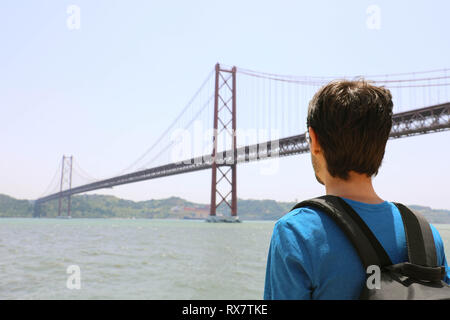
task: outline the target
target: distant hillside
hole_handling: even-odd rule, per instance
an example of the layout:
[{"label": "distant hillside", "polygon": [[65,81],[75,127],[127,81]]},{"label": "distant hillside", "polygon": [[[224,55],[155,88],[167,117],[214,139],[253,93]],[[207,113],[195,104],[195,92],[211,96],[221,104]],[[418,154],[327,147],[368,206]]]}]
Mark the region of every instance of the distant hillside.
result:
[{"label": "distant hillside", "polygon": [[[155,218],[164,219],[203,218],[207,216],[209,209],[207,205],[190,202],[181,198],[173,197],[162,199],[142,201],[137,202],[106,195],[79,195],[72,197],[71,206],[72,217],[77,218]],[[277,220],[290,210],[296,202],[279,202],[272,200],[250,200],[238,199],[238,209],[239,217],[243,220]],[[33,217],[33,201],[15,199],[9,196],[0,194],[0,217]],[[416,205],[408,205],[411,209],[419,211],[432,223],[450,223],[450,210],[438,209]],[[58,210],[58,200],[42,204],[40,212],[41,217],[56,217]],[[218,208],[218,213],[227,214],[227,208],[223,205]],[[64,200],[61,207],[66,208],[66,204]]]},{"label": "distant hillside", "polygon": [[31,217],[33,212],[33,202],[26,200],[18,200],[12,197],[6,195],[0,194],[0,217]]},{"label": "distant hillside", "polygon": [[422,206],[416,205],[410,205],[408,206],[411,210],[415,210],[423,214],[427,220],[431,223],[435,223],[450,224],[450,210],[438,209],[433,209],[429,207]]}]

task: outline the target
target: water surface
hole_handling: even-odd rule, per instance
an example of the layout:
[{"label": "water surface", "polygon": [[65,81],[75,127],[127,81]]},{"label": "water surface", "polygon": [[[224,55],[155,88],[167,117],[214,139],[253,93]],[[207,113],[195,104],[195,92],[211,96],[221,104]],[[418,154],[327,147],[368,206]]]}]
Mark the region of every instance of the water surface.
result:
[{"label": "water surface", "polygon": [[[112,219],[49,219],[3,218],[0,222],[0,299],[261,299],[263,294],[266,259],[274,221],[246,221],[240,224],[208,223],[190,220]],[[81,271],[81,290],[68,289],[66,283],[69,276],[66,272],[69,265],[78,265]],[[436,225],[444,241],[446,256],[450,257],[450,225]]]}]

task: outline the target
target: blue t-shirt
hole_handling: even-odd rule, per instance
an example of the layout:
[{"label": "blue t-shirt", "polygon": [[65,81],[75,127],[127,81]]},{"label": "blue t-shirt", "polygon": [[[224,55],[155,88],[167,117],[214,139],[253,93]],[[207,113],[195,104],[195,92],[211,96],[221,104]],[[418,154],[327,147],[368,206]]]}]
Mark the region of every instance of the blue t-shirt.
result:
[{"label": "blue t-shirt", "polygon": [[[367,275],[359,257],[351,242],[335,222],[326,214],[316,208],[308,207],[302,207],[288,213],[276,222],[272,236],[268,255],[264,294],[264,299],[340,299],[358,299],[366,281]],[[369,204],[343,198],[360,216],[369,227],[388,254],[393,264],[408,261],[404,227],[400,213],[393,203],[385,201],[379,204]],[[437,230],[431,225],[436,246],[438,261],[446,267],[446,277],[444,281],[450,284],[450,271],[447,264],[442,240]]]}]

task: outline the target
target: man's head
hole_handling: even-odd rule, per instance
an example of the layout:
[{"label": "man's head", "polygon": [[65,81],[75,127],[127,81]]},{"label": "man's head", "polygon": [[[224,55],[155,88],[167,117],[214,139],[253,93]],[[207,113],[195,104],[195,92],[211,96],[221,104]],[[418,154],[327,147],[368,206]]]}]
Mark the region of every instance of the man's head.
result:
[{"label": "man's head", "polygon": [[392,125],[392,113],[393,105],[390,91],[382,87],[377,87],[363,80],[352,81],[343,80],[331,82],[320,89],[311,100],[308,108],[307,125],[311,140],[311,152],[312,162],[317,180],[323,184],[325,175],[348,181],[351,171],[371,177],[377,174],[383,158],[386,144]]}]

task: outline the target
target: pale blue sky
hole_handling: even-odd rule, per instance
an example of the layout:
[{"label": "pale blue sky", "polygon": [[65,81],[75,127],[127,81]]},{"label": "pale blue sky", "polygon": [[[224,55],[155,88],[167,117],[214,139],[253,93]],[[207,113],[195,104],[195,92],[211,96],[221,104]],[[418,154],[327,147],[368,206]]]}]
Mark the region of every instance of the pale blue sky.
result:
[{"label": "pale blue sky", "polygon": [[[449,14],[450,1],[306,1],[102,1],[32,1],[2,0],[0,4],[0,114],[2,143],[0,167],[0,192],[19,198],[33,199],[40,196],[50,181],[63,154],[72,154],[86,171],[97,177],[110,176],[125,168],[147,149],[167,127],[194,93],[216,62],[272,73],[325,76],[397,73],[450,68]],[[378,195],[387,200],[450,209],[450,132],[446,132],[389,141],[384,162],[374,182]],[[266,198],[287,201],[315,196],[324,193],[324,188],[315,181],[310,162],[310,155],[306,154],[280,159],[278,174],[268,176],[259,174],[262,164],[246,164],[238,167],[238,197],[243,198]],[[133,184],[97,193],[113,194],[127,199],[140,200],[176,195],[193,201],[208,202],[210,195],[210,171],[206,171]],[[381,30],[369,30],[366,25],[367,15],[366,10],[369,5],[377,5],[381,10]],[[81,8],[81,29],[72,31],[67,28],[67,7],[73,4]]]}]

